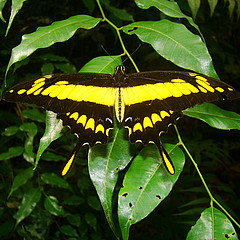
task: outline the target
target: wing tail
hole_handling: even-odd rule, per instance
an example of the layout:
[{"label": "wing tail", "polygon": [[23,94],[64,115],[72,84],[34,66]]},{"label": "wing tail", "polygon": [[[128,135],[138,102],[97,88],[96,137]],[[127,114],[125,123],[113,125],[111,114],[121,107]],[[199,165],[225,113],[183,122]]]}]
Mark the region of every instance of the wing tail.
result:
[{"label": "wing tail", "polygon": [[79,140],[78,141],[71,153],[69,158],[68,158],[67,162],[64,167],[62,171],[62,176],[65,176],[70,171],[74,164],[78,153],[83,144],[83,142]]},{"label": "wing tail", "polygon": [[159,139],[156,143],[156,140],[155,143],[159,150],[159,152],[163,161],[165,167],[170,174],[173,175],[175,174],[175,169],[172,161],[169,155],[163,145],[161,141]]}]

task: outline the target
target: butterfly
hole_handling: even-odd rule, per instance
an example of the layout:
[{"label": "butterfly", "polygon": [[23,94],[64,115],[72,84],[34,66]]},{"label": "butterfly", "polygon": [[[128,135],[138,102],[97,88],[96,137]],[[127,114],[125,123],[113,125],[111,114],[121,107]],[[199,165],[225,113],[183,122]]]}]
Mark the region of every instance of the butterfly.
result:
[{"label": "butterfly", "polygon": [[57,113],[57,118],[61,119],[64,125],[69,125],[72,133],[78,136],[78,140],[62,172],[62,176],[68,173],[73,164],[78,152],[83,145],[88,144],[92,146],[98,143],[107,144],[109,140],[109,132],[114,126],[114,120],[116,116],[118,122],[128,129],[130,143],[140,142],[145,145],[149,143],[154,143],[157,147],[167,171],[171,174],[175,173],[174,166],[160,139],[161,132],[166,132],[170,124],[176,124],[177,119],[182,116],[182,110],[189,108],[201,103],[227,99],[232,100],[240,97],[240,93],[231,86],[219,80],[200,74],[190,72],[172,71],[151,71],[126,74],[124,66],[117,66],[113,75],[109,74],[95,73],[67,73],[46,75],[36,79],[19,83],[8,90],[3,96],[3,100],[11,102],[16,102],[32,104]]}]

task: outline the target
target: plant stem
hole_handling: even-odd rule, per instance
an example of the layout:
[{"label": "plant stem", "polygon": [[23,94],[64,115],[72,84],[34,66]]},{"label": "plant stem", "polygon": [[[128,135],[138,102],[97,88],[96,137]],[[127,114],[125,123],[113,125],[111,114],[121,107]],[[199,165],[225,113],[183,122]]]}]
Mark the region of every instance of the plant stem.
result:
[{"label": "plant stem", "polygon": [[127,50],[121,36],[120,32],[121,28],[119,28],[114,24],[106,17],[99,0],[96,0],[101,13],[103,18],[102,21],[105,21],[111,26],[115,29],[119,39],[121,45],[124,52],[130,60],[135,68],[138,73],[139,71],[139,70],[136,64]]},{"label": "plant stem", "polygon": [[174,125],[175,129],[176,130],[179,142],[178,145],[181,145],[184,149],[187,154],[195,167],[200,178],[210,198],[210,205],[212,206],[214,201],[215,204],[219,206],[219,207],[240,229],[240,225],[227,211],[213,196],[204,179],[199,169],[197,164],[190,153],[185,145],[182,140],[178,130],[176,126],[177,125]]}]

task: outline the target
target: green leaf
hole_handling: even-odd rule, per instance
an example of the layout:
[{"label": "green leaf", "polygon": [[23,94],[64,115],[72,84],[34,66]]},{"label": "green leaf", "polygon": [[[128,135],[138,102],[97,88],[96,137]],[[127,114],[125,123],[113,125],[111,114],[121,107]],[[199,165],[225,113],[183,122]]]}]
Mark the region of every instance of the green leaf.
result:
[{"label": "green leaf", "polygon": [[101,145],[97,145],[89,150],[89,171],[90,177],[97,191],[102,206],[109,225],[115,234],[117,234],[115,228],[113,220],[112,211],[112,199],[113,193],[118,177],[118,171],[124,169],[132,158],[131,149],[129,146],[129,140],[124,139],[125,133],[125,129],[119,129],[116,127],[115,134],[113,134],[113,141],[109,142],[107,146]]},{"label": "green leaf", "polygon": [[54,70],[54,65],[52,63],[48,62],[47,62],[43,64],[41,68],[41,72],[43,75],[52,74]]},{"label": "green leaf", "polygon": [[64,63],[55,63],[54,66],[58,69],[65,73],[70,73],[77,72],[76,67],[68,62]]},{"label": "green leaf", "polygon": [[45,209],[51,213],[52,215],[59,216],[64,214],[64,210],[61,205],[60,207],[57,199],[57,198],[53,196],[46,196],[44,203],[44,205]]},{"label": "green leaf", "polygon": [[189,17],[182,13],[182,12],[177,3],[177,2],[165,0],[135,0],[135,1],[138,6],[139,7],[143,9],[147,9],[153,6],[157,8],[166,15],[175,18],[183,18],[187,19],[190,24],[195,28],[197,29],[202,38],[204,38],[203,37],[198,26],[196,25],[191,17]]},{"label": "green leaf", "polygon": [[0,155],[0,161],[3,160],[7,160],[12,158],[17,157],[23,154],[24,148],[22,146],[19,146],[15,147],[10,147],[8,150],[8,152],[2,153]]},{"label": "green leaf", "polygon": [[83,204],[85,202],[84,198],[80,197],[76,195],[72,195],[68,197],[63,201],[63,204],[68,205],[73,205],[71,206],[77,205],[75,206]]},{"label": "green leaf", "polygon": [[58,161],[63,161],[67,159],[63,156],[62,155],[58,155],[52,152],[47,151],[43,153],[41,157],[42,160],[49,161],[53,161],[57,162]]},{"label": "green leaf", "polygon": [[210,207],[203,211],[200,218],[199,219],[196,224],[192,227],[187,236],[187,240],[191,240],[200,239],[198,240],[206,239],[227,240],[225,239],[237,240],[238,238],[235,230],[233,226],[229,220],[222,212],[217,209],[213,207]]},{"label": "green leaf", "polygon": [[122,64],[121,57],[121,55],[117,55],[113,56],[103,56],[97,57],[93,59],[84,65],[79,72],[87,72],[100,73],[113,74],[114,72],[114,67]]},{"label": "green leaf", "polygon": [[21,113],[24,118],[39,122],[43,123],[45,122],[45,118],[46,118],[44,113],[40,112],[38,109],[34,108],[30,109],[26,109],[21,112]]},{"label": "green leaf", "polygon": [[50,144],[53,141],[57,139],[62,136],[61,132],[63,127],[62,122],[61,120],[56,118],[57,114],[53,112],[49,111],[47,111],[46,114],[46,127],[45,132],[43,136],[40,140],[38,151],[36,156],[35,169],[42,154],[45,150]]},{"label": "green leaf", "polygon": [[77,15],[69,18],[65,20],[53,22],[51,25],[43,27],[39,27],[36,31],[30,34],[26,34],[22,36],[22,40],[20,44],[12,50],[11,57],[7,67],[6,76],[11,66],[15,63],[24,59],[30,55],[36,50],[40,48],[45,48],[50,46],[57,42],[63,42],[67,40],[72,37],[78,28],[89,29],[93,28],[98,24],[101,19],[85,15]]},{"label": "green leaf", "polygon": [[173,145],[167,144],[166,148],[172,160],[176,170],[175,175],[170,175],[165,168],[162,161],[156,146],[151,145],[147,145],[134,159],[124,178],[123,185],[119,192],[118,207],[119,222],[124,240],[128,239],[129,231],[131,225],[136,223],[144,218],[154,210],[169,194],[177,180],[183,168],[185,160],[185,157],[181,149]]},{"label": "green leaf", "polygon": [[18,12],[22,7],[23,3],[27,0],[12,0],[11,13],[8,25],[5,36],[7,36],[9,30],[12,24],[13,20]]},{"label": "green leaf", "polygon": [[160,21],[152,21],[136,22],[123,27],[123,31],[128,34],[136,34],[142,42],[146,42],[152,45],[155,50],[166,59],[171,61],[177,65],[184,68],[193,70],[193,71],[217,78],[217,75],[213,67],[212,60],[205,45],[199,36],[195,35],[188,30],[184,25],[176,23],[171,22],[167,20],[162,20]]},{"label": "green leaf", "polygon": [[33,142],[34,138],[37,133],[37,125],[35,123],[31,122],[32,123],[26,123],[22,124],[19,128],[20,130],[25,132],[27,133],[27,137],[25,141],[25,145],[24,148],[25,150],[23,155],[24,157],[28,162],[33,164],[34,162],[35,154],[33,152]]},{"label": "green leaf", "polygon": [[3,133],[2,131],[2,135],[7,136],[12,136],[16,134],[19,130],[19,127],[15,126],[11,126],[7,128],[6,127]]},{"label": "green leaf", "polygon": [[61,226],[60,230],[63,234],[68,236],[77,237],[79,236],[75,228],[74,228],[70,225],[65,225]]},{"label": "green leaf", "polygon": [[240,115],[236,113],[229,111],[224,110],[211,103],[203,103],[203,104],[195,106],[194,108],[187,109],[183,111],[184,115],[185,115],[199,119],[205,122],[211,126],[220,129],[226,130],[235,129],[239,129],[240,131]]},{"label": "green leaf", "polygon": [[81,217],[77,214],[71,214],[67,216],[67,219],[70,224],[75,226],[79,227],[82,223]]},{"label": "green leaf", "polygon": [[2,11],[7,1],[8,0],[1,0],[0,3],[0,18],[5,24],[6,22],[6,21],[3,16],[2,13]]},{"label": "green leaf", "polygon": [[200,7],[200,2],[201,4],[200,0],[188,0],[188,3],[192,13],[193,17],[193,19],[195,19],[198,11]]},{"label": "green leaf", "polygon": [[209,5],[210,9],[210,16],[212,16],[214,12],[216,6],[218,2],[218,0],[208,0]]},{"label": "green leaf", "polygon": [[61,177],[60,177],[54,173],[44,173],[41,175],[41,179],[44,183],[58,186],[60,188],[64,188],[69,190],[72,191],[72,189],[68,182]]},{"label": "green leaf", "polygon": [[13,181],[13,185],[12,186],[8,197],[10,197],[10,196],[12,193],[13,192],[23,185],[31,178],[32,178],[32,177],[34,173],[33,167],[29,167],[31,168],[24,169],[19,172],[15,177]]},{"label": "green leaf", "polygon": [[31,213],[39,201],[41,197],[41,192],[39,188],[31,188],[24,194],[23,198],[18,210],[14,216],[13,216],[16,220],[16,225],[17,225]]}]

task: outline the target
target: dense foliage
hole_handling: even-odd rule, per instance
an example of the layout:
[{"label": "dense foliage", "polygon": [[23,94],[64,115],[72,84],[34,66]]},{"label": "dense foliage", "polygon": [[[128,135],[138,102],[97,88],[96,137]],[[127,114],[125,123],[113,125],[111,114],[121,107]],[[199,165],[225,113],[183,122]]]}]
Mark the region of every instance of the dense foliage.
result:
[{"label": "dense foliage", "polygon": [[[60,173],[76,140],[53,114],[28,105],[1,102],[0,119],[1,142],[0,159],[0,220],[0,239],[112,239],[116,238],[131,239],[221,239],[238,239],[239,226],[239,188],[240,166],[238,162],[240,152],[240,141],[239,136],[240,122],[239,101],[216,103],[219,105],[204,104],[184,112],[188,117],[179,120],[178,129],[171,126],[167,134],[162,135],[167,150],[174,153],[172,158],[177,170],[175,176],[170,176],[159,162],[159,155],[154,146],[150,145],[143,148],[140,144],[130,145],[124,129],[116,127],[112,134],[112,139],[107,146],[97,145],[90,149],[86,146],[81,149],[76,165],[64,179]],[[0,5],[0,32],[1,36],[0,49],[0,74],[2,82],[1,93],[13,84],[45,74],[64,72],[86,71],[112,73],[115,66],[123,60],[128,72],[154,70],[180,70],[184,68],[210,76],[219,78],[240,90],[239,80],[240,76],[240,30],[239,23],[240,1],[200,1],[172,1],[162,0],[110,1],[106,0],[58,1],[11,1],[1,0]],[[108,57],[106,51],[112,55]]]}]

